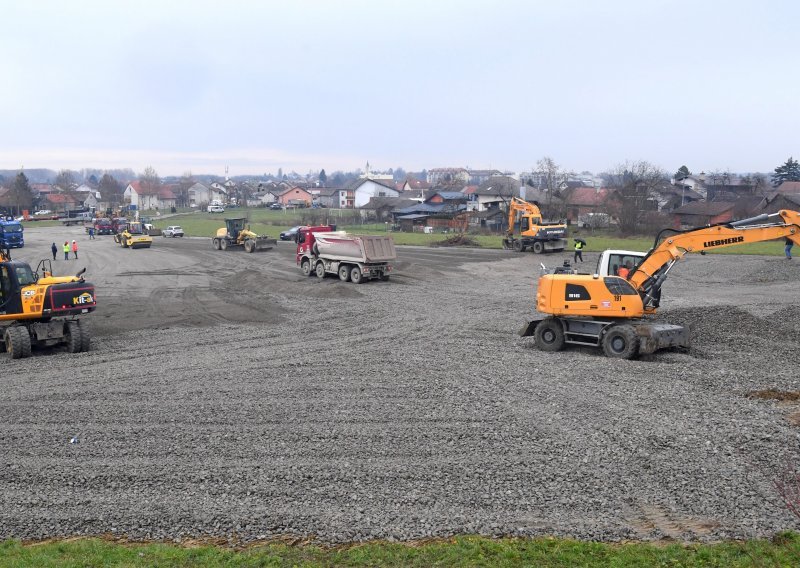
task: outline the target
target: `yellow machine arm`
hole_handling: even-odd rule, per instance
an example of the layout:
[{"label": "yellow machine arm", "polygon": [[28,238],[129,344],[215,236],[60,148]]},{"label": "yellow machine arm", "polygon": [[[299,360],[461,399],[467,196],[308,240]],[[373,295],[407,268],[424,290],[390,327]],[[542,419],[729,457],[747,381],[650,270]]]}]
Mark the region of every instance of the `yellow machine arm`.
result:
[{"label": "yellow machine arm", "polygon": [[536,204],[528,202],[520,198],[513,197],[509,205],[508,212],[508,228],[507,232],[509,236],[513,236],[514,227],[518,217],[525,216],[530,216],[532,219],[532,224],[537,225],[541,224],[542,220],[542,215],[540,209]]},{"label": "yellow machine arm", "polygon": [[[639,265],[632,270],[627,278],[630,283],[641,295],[646,312],[658,306],[658,296],[662,285],[674,263],[687,253],[698,252],[704,255],[707,250],[742,244],[787,238],[800,245],[800,213],[787,209],[771,215],[763,215],[730,223],[725,223],[684,231],[664,230],[656,237],[656,244]],[[672,232],[676,234],[664,235]]]}]

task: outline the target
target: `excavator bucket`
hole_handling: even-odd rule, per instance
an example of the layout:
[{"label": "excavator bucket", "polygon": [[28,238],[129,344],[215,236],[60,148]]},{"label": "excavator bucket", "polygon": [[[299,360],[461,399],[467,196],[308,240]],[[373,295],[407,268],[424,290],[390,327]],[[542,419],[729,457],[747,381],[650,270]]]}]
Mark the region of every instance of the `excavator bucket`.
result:
[{"label": "excavator bucket", "polygon": [[519,330],[518,334],[522,337],[534,336],[535,329],[541,321],[541,319],[531,321],[526,324]]}]

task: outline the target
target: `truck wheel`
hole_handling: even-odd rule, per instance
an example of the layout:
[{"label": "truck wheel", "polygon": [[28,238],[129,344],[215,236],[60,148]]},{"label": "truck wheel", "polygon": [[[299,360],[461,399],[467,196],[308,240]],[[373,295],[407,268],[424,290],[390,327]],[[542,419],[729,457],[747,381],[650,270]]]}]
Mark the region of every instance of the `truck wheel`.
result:
[{"label": "truck wheel", "polygon": [[301,270],[304,276],[308,277],[311,276],[312,271],[311,269],[311,265],[309,260],[306,259],[302,261],[301,266]]},{"label": "truck wheel", "polygon": [[89,329],[87,324],[82,320],[78,320],[77,322],[79,330],[80,342],[80,351],[86,352],[90,350],[91,337]]},{"label": "truck wheel", "polygon": [[560,321],[552,317],[548,317],[539,323],[536,328],[534,334],[534,340],[535,344],[540,350],[552,352],[559,351],[564,347],[565,341],[563,327]]},{"label": "truck wheel", "polygon": [[340,265],[338,272],[339,277],[341,281],[346,282],[350,281],[350,270],[349,266],[345,265]]},{"label": "truck wheel", "polygon": [[316,264],[315,271],[317,277],[321,279],[325,277],[325,268],[323,262],[322,263],[321,261]]},{"label": "truck wheel", "polygon": [[81,335],[79,326],[77,321],[72,320],[66,322],[65,339],[66,346],[69,353],[78,353],[81,349]]},{"label": "truck wheel", "polygon": [[214,238],[212,242],[213,244],[213,248],[216,250],[220,250],[220,242],[218,238]]},{"label": "truck wheel", "polygon": [[534,253],[539,254],[543,252],[544,248],[543,244],[542,243],[537,241],[533,243],[533,247],[532,248],[534,252]]},{"label": "truck wheel", "polygon": [[255,242],[251,240],[246,240],[244,244],[244,248],[247,253],[252,253],[255,251],[256,245],[255,247]]},{"label": "truck wheel", "polygon": [[224,251],[227,250],[228,246],[228,242],[227,239],[224,238],[219,240],[220,244],[220,249]]},{"label": "truck wheel", "polygon": [[354,266],[351,270],[350,275],[350,280],[355,284],[359,284],[363,282],[363,276],[361,270],[358,266]]},{"label": "truck wheel", "polygon": [[614,358],[627,359],[632,359],[637,356],[639,343],[638,337],[632,326],[628,325],[614,325],[606,333],[602,341],[602,347],[606,356]]}]

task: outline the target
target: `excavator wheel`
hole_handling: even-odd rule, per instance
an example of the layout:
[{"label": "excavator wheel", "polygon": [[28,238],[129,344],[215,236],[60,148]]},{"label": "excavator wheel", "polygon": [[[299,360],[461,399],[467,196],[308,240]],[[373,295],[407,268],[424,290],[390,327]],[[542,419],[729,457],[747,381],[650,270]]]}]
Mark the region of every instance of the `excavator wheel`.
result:
[{"label": "excavator wheel", "polygon": [[526,247],[523,246],[521,241],[520,240],[516,240],[513,244],[513,249],[517,252],[524,252],[526,248]]},{"label": "excavator wheel", "polygon": [[539,254],[543,252],[544,248],[543,244],[542,243],[537,241],[533,243],[533,247],[532,248],[534,253]]},{"label": "excavator wheel", "polygon": [[77,322],[79,330],[80,344],[80,350],[85,352],[90,350],[90,346],[91,340],[90,332],[88,327],[83,320],[78,320]]},{"label": "excavator wheel", "polygon": [[71,320],[66,322],[66,329],[65,340],[68,353],[77,353],[81,351],[81,332],[77,321]]},{"label": "excavator wheel", "polygon": [[540,350],[551,352],[559,351],[564,348],[565,342],[564,331],[561,323],[557,318],[549,317],[541,321],[537,326],[534,333],[534,340],[535,344]]},{"label": "excavator wheel", "polygon": [[4,339],[6,347],[6,351],[10,354],[12,359],[29,357],[31,353],[31,346],[30,335],[25,327],[12,326],[7,328],[4,335]]},{"label": "excavator wheel", "polygon": [[612,358],[629,359],[633,359],[638,355],[639,343],[639,339],[633,327],[629,325],[616,325],[607,330],[602,340],[602,347],[605,355]]}]

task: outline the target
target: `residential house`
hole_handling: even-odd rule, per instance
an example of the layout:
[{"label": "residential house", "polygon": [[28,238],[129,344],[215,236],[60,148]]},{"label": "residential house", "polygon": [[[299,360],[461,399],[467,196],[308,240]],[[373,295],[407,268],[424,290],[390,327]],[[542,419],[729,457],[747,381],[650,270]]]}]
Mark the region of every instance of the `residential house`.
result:
[{"label": "residential house", "polygon": [[369,179],[358,179],[346,189],[353,191],[353,203],[355,207],[359,208],[368,203],[372,197],[398,197],[399,193],[395,187],[393,181],[388,181]]},{"label": "residential house", "polygon": [[153,187],[148,184],[143,184],[139,181],[133,181],[128,184],[123,194],[124,200],[136,209],[141,210],[163,210],[175,207],[176,201],[176,197],[171,186],[167,185],[158,185]]},{"label": "residential house", "polygon": [[469,182],[470,178],[469,171],[464,168],[434,168],[427,171],[427,183],[431,186],[435,186],[441,184],[459,183],[466,186]]},{"label": "residential house", "polygon": [[[771,197],[764,198],[760,204],[759,213],[772,214],[776,213],[782,210],[787,210],[800,211],[800,193],[777,193]],[[786,183],[799,183],[797,182],[783,182]]]},{"label": "residential house", "polygon": [[728,222],[733,221],[736,203],[732,202],[692,202],[684,205],[676,209],[672,212],[674,216],[674,227],[678,228],[699,227],[712,224]]},{"label": "residential house", "polygon": [[75,196],[65,193],[49,193],[40,203],[40,207],[51,210],[58,213],[65,213],[69,211],[78,210],[82,208],[81,202]]},{"label": "residential house", "polygon": [[368,203],[364,205],[361,209],[374,211],[377,219],[384,220],[393,218],[393,211],[418,204],[415,200],[402,197],[372,197]]},{"label": "residential house", "polygon": [[777,188],[776,192],[780,194],[800,194],[800,181],[785,181]]},{"label": "residential house", "polygon": [[703,196],[699,193],[693,190],[690,186],[681,184],[675,185],[664,182],[657,187],[652,191],[653,196],[657,203],[658,210],[669,212],[687,203],[704,200]]},{"label": "residential house", "polygon": [[340,209],[353,208],[355,198],[353,190],[346,188],[320,188],[319,191],[318,201],[320,205],[324,207]]},{"label": "residential house", "polygon": [[312,203],[312,196],[307,190],[297,186],[293,186],[281,192],[277,197],[277,202],[289,207],[309,207]]},{"label": "residential house", "polygon": [[607,212],[609,205],[608,201],[614,192],[607,188],[577,187],[565,192],[564,201],[566,209],[566,217],[569,223],[573,223],[577,222],[578,218],[590,213]]},{"label": "residential house", "polygon": [[479,185],[487,181],[492,177],[499,176],[503,174],[498,170],[488,169],[486,170],[468,170],[468,174],[469,178],[468,183],[472,185]]}]

